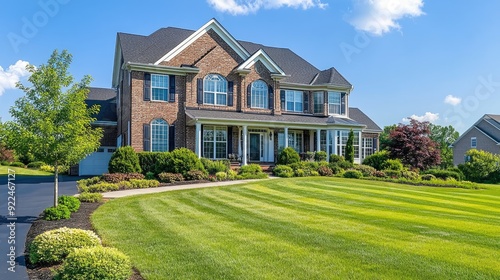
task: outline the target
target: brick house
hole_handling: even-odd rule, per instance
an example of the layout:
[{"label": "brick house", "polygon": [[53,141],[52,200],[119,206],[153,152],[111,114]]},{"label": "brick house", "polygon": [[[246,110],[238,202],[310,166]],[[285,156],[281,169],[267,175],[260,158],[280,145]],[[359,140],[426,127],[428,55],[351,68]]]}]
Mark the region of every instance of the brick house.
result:
[{"label": "brick house", "polygon": [[130,145],[137,151],[167,151],[186,146],[199,156],[214,159],[237,158],[242,164],[275,162],[280,149],[290,146],[300,153],[320,150],[332,154],[344,155],[349,130],[354,130],[355,161],[359,163],[364,158],[377,150],[380,127],[359,109],[349,107],[349,98],[353,87],[334,67],[321,71],[290,50],[237,40],[217,20],[212,19],[196,31],[169,27],[160,29],[148,36],[118,33],[116,41],[112,87],[116,89],[117,133],[117,146]]},{"label": "brick house", "polygon": [[495,154],[500,154],[500,115],[486,114],[458,138],[452,146],[453,148],[453,152],[454,166],[465,162],[465,154],[468,150],[473,149],[483,150]]}]

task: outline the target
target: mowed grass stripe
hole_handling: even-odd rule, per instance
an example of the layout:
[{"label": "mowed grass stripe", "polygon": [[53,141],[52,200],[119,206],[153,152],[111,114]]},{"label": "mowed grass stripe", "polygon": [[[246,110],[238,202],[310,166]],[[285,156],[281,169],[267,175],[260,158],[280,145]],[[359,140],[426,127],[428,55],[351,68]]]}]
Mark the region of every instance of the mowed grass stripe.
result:
[{"label": "mowed grass stripe", "polygon": [[[92,219],[105,243],[117,247],[128,254],[146,279],[350,279],[493,279],[500,278],[498,244],[470,232],[469,238],[475,242],[467,243],[465,238],[455,239],[456,236],[463,236],[463,232],[450,229],[444,231],[449,237],[423,231],[416,233],[405,229],[421,225],[412,221],[393,219],[389,210],[384,212],[384,205],[375,201],[366,203],[348,198],[353,195],[373,197],[373,193],[352,194],[341,188],[334,193],[323,192],[305,180],[271,180],[245,186],[173,192],[121,199],[109,202],[97,210]],[[413,211],[404,209],[412,214],[421,212],[417,203]],[[376,208],[376,215],[372,215],[365,207]],[[431,231],[440,231],[438,227],[427,227]],[[349,181],[357,189],[364,188]],[[450,222],[457,219],[450,215]],[[402,213],[394,213],[398,218]]]}]

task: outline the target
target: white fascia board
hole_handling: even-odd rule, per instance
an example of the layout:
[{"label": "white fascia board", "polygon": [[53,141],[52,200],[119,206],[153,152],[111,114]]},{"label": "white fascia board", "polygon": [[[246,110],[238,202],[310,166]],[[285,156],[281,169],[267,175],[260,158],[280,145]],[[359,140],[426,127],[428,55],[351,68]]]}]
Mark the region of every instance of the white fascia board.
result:
[{"label": "white fascia board", "polygon": [[304,84],[291,83],[285,82],[281,82],[280,84],[280,88],[283,89],[294,89],[301,90],[324,91],[333,90],[338,91],[345,92],[350,95],[352,88],[349,88],[337,86],[329,84],[314,85]]},{"label": "white fascia board", "polygon": [[170,51],[157,61],[153,64],[157,65],[164,61],[169,61],[189,46],[199,38],[206,33],[211,29],[215,31],[239,56],[246,60],[250,55],[232,35],[215,19],[212,19],[204,25],[199,29]]},{"label": "white fascia board", "polygon": [[159,65],[148,64],[136,63],[127,62],[124,66],[126,69],[131,70],[149,72],[153,73],[162,74],[181,76],[185,76],[189,73],[196,74],[199,72],[199,68],[189,67],[178,67]]},{"label": "white fascia board", "polygon": [[118,87],[120,76],[121,64],[120,66],[121,58],[121,48],[119,38],[119,36],[117,35],[115,48],[114,63],[112,81],[112,87],[114,88]]},{"label": "white fascia board", "polygon": [[261,61],[268,70],[272,73],[278,73],[282,76],[286,75],[284,71],[274,62],[264,50],[260,49],[256,52],[244,62],[236,69],[239,71],[251,68],[257,61]]}]

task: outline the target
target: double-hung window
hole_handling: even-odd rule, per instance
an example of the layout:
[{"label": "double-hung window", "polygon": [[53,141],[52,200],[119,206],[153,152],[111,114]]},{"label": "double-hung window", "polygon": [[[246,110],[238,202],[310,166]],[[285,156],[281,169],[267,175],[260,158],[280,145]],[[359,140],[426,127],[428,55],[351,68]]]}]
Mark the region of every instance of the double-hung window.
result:
[{"label": "double-hung window", "polygon": [[156,119],[152,121],[151,126],[151,151],[156,152],[163,152],[168,151],[168,142],[169,138],[168,136],[169,128],[168,124],[165,120],[161,119]]},{"label": "double-hung window", "polygon": [[167,75],[151,74],[151,100],[158,101],[168,101],[169,87],[169,76]]},{"label": "double-hung window", "polygon": [[[288,147],[291,147],[299,153],[303,152],[302,151],[303,143],[303,132],[301,131],[288,131]],[[278,135],[278,149],[281,150],[285,148],[285,135],[283,132],[279,132]]]},{"label": "double-hung window", "polygon": [[324,92],[314,92],[313,98],[314,104],[314,113],[316,114],[323,113],[324,107]]},{"label": "double-hung window", "polygon": [[228,88],[226,79],[220,75],[216,74],[208,74],[204,79],[204,83],[203,87],[204,91],[203,98],[203,104],[222,105],[227,105],[227,92]]},{"label": "double-hung window", "polygon": [[269,90],[267,85],[264,81],[260,80],[257,80],[251,84],[251,107],[254,108],[259,108],[266,109],[269,107],[268,102],[269,104],[268,92]]},{"label": "double-hung window", "polygon": [[477,138],[475,137],[471,137],[471,148],[477,148]]},{"label": "double-hung window", "polygon": [[289,90],[285,90],[285,93],[286,111],[297,112],[303,112],[303,94],[305,94],[301,91]]},{"label": "double-hung window", "polygon": [[211,159],[221,159],[226,158],[227,154],[227,127],[223,126],[203,126],[203,157]]},{"label": "double-hung window", "polygon": [[335,92],[331,91],[329,92],[328,93],[328,114],[332,115],[333,114],[341,114],[341,93],[339,92]]},{"label": "double-hung window", "polygon": [[373,138],[363,138],[363,146],[362,148],[363,152],[362,157],[363,159],[373,154]]}]

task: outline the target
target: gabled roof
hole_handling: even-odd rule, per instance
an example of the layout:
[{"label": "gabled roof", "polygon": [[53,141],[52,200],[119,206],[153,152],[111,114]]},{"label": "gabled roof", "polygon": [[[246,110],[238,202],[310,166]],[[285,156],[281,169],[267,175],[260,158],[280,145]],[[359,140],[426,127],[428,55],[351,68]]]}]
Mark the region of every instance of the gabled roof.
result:
[{"label": "gabled roof", "polygon": [[382,130],[375,122],[359,109],[355,108],[349,107],[349,117],[354,120],[365,125],[366,125],[366,130],[371,130],[375,132],[382,132]]},{"label": "gabled roof", "polygon": [[116,101],[116,91],[112,89],[101,88],[89,87],[89,91],[88,96],[85,102],[88,106],[92,106],[96,104],[100,106],[100,110],[98,114],[94,116],[98,122],[117,122]]},{"label": "gabled roof", "polygon": [[[151,64],[157,64],[176,55],[192,42],[211,29],[215,31],[246,61],[250,58],[251,54],[255,54],[260,50],[268,56],[269,60],[285,73],[287,77],[282,80],[283,83],[306,85],[332,85],[350,90],[353,86],[334,68],[321,71],[317,68],[288,48],[271,47],[246,41],[235,40],[215,19],[213,19],[196,31],[170,27],[160,29],[148,36],[136,35],[124,33],[118,33],[117,40],[117,48],[116,52],[122,52],[124,63],[130,62],[134,63]],[[121,62],[115,61],[115,68],[121,67]],[[118,79],[116,68],[114,74],[114,79]],[[122,59],[118,55],[115,55],[115,60]]]},{"label": "gabled roof", "polygon": [[[476,122],[457,139],[451,146],[453,146],[460,141],[466,135],[473,129],[477,130],[489,138],[498,145],[500,145],[500,115],[486,114]],[[485,131],[478,126],[482,121],[485,121],[497,129],[496,133],[492,134]]]},{"label": "gabled roof", "polygon": [[285,76],[285,72],[275,63],[263,49],[259,49],[258,51],[253,54],[236,69],[240,71],[244,70],[249,69],[258,61],[259,61],[264,64],[264,65],[271,73],[275,73],[280,75]]}]

